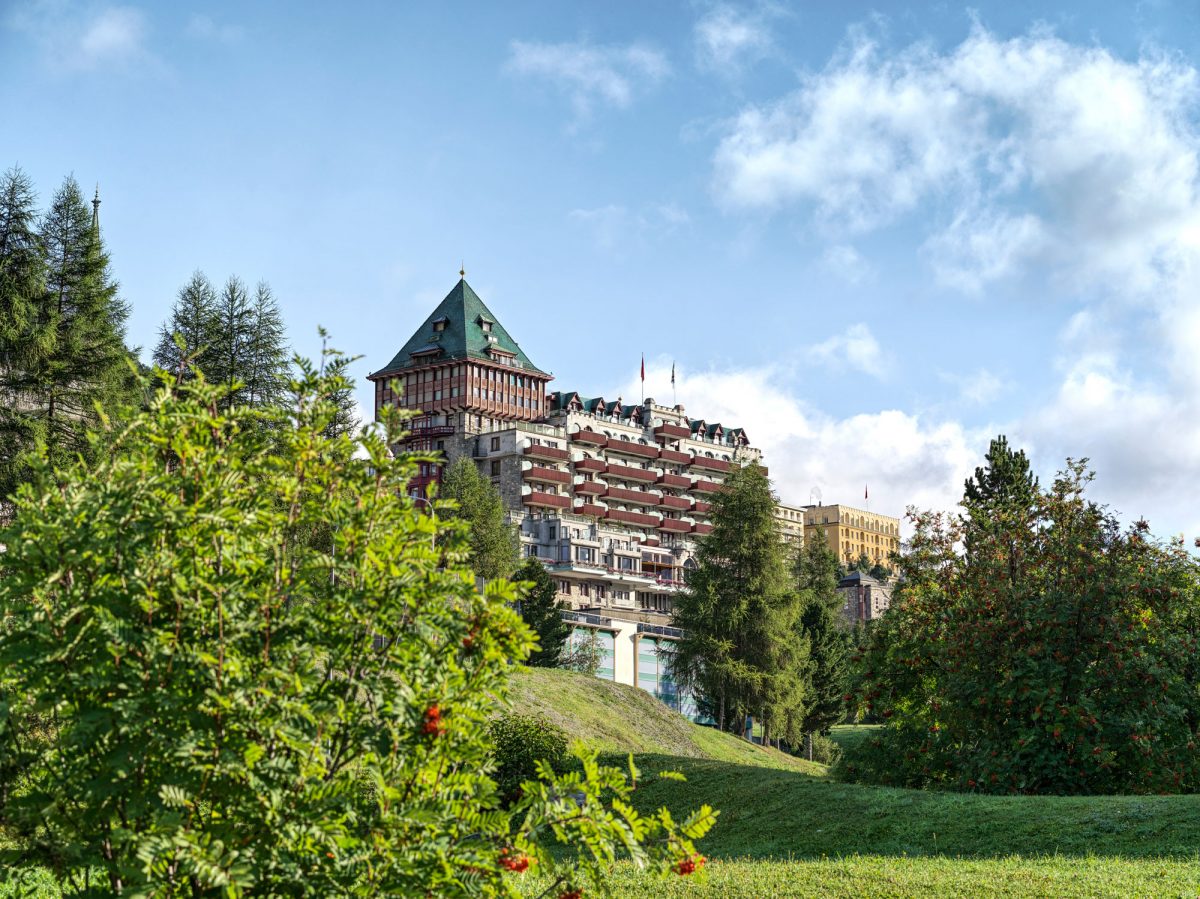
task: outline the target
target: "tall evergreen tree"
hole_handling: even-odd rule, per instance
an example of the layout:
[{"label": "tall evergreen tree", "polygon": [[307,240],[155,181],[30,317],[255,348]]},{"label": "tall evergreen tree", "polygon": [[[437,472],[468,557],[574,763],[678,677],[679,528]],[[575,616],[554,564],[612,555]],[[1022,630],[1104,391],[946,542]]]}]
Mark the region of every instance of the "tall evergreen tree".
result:
[{"label": "tall evergreen tree", "polygon": [[802,724],[808,757],[812,757],[812,734],[826,731],[844,717],[849,674],[849,659],[851,635],[840,619],[841,599],[837,591],[837,557],[822,535],[817,535],[802,544],[795,558],[793,569],[795,583],[803,605],[800,618],[800,629],[810,648],[808,687],[809,691]]},{"label": "tall evergreen tree", "polygon": [[189,365],[203,369],[205,364],[204,354],[211,352],[217,338],[216,290],[206,276],[197,270],[185,285],[180,289],[169,320],[161,326],[159,339],[153,358],[155,365],[173,374],[182,382],[190,379]]},{"label": "tall evergreen tree", "polygon": [[676,601],[673,622],[684,631],[672,661],[676,681],[691,688],[713,709],[721,729],[748,713],[758,716],[778,737],[798,739],[808,653],[806,643],[795,634],[799,609],[794,592],[790,589],[783,545],[775,515],[776,503],[766,475],[758,465],[734,470],[714,500],[711,515],[713,532],[698,541],[696,568],[689,577],[687,589]]},{"label": "tall evergreen tree", "polygon": [[20,384],[21,399],[8,413],[6,433],[16,436],[3,449],[8,487],[25,478],[21,457],[40,444],[54,463],[61,465],[77,455],[91,461],[99,449],[86,435],[100,422],[97,406],[110,413],[136,404],[139,391],[133,369],[133,357],[123,341],[127,308],[118,297],[118,286],[111,275],[98,224],[98,199],[90,210],[75,179],[66,178],[40,223],[38,237],[45,275],[41,289],[27,306],[28,320],[21,327],[20,348],[12,358],[13,380]]},{"label": "tall evergreen tree", "polygon": [[499,493],[489,481],[483,478],[473,460],[462,456],[446,468],[440,491],[440,497],[454,500],[458,507],[449,515],[467,522],[471,552],[470,566],[477,576],[488,580],[510,576],[517,567],[519,545],[514,528],[506,522],[502,500]]},{"label": "tall evergreen tree", "polygon": [[531,584],[518,604],[522,619],[538,635],[539,647],[528,657],[527,664],[536,667],[559,667],[567,640],[571,632],[571,626],[559,613],[567,607],[557,599],[557,590],[553,580],[539,559],[530,556],[517,571],[516,579]]},{"label": "tall evergreen tree", "polygon": [[[289,351],[286,339],[286,330],[278,304],[269,285],[260,281],[249,304],[244,355],[246,362],[245,372],[239,377],[244,384],[245,403],[259,407],[280,401],[286,393],[289,373]],[[345,415],[344,395],[339,400],[339,424],[348,431],[354,428]],[[341,365],[343,374],[352,359],[346,359]]]},{"label": "tall evergreen tree", "polygon": [[26,413],[31,402],[28,362],[37,352],[37,330],[33,327],[44,287],[44,263],[36,229],[36,200],[31,180],[20,169],[14,168],[5,173],[0,182],[0,505],[12,491],[19,477],[20,456],[32,447],[36,431],[33,420]]}]

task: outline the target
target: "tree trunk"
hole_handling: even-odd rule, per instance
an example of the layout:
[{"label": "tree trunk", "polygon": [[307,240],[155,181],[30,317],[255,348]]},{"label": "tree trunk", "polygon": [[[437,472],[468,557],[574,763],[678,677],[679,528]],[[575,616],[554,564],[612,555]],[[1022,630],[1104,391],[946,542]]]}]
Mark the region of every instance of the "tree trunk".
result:
[{"label": "tree trunk", "polygon": [[718,722],[718,730],[724,732],[725,724],[725,700],[724,689],[722,688],[719,695]]},{"label": "tree trunk", "polygon": [[813,736],[812,732],[807,732],[805,736],[806,750],[806,756],[810,763],[813,759]]}]

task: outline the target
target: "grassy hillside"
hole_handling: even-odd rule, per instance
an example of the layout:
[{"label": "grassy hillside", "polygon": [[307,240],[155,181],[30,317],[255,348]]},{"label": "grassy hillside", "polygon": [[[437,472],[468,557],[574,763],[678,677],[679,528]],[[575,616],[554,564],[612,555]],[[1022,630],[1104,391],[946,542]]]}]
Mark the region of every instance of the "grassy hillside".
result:
[{"label": "grassy hillside", "polygon": [[519,671],[511,679],[509,702],[515,712],[541,714],[565,730],[570,736],[603,753],[629,753],[713,760],[744,766],[778,768],[819,776],[827,774],[827,768],[772,750],[768,750],[710,728],[698,726],[678,715],[643,690],[578,673],[554,669],[532,668]]}]

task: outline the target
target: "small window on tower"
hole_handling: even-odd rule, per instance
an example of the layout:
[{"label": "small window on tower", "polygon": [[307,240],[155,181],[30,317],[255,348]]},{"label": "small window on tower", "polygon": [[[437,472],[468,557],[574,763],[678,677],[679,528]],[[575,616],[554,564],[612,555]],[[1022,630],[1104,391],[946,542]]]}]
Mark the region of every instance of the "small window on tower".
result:
[{"label": "small window on tower", "polygon": [[492,327],[492,323],[485,320],[480,323],[482,331],[486,334],[491,332]]}]

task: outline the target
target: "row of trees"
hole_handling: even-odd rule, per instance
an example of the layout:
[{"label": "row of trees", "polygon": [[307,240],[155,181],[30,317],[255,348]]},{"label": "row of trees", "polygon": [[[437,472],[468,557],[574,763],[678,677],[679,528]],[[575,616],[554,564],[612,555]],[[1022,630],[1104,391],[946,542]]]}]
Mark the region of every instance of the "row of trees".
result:
[{"label": "row of trees", "polygon": [[91,210],[76,180],[68,177],[52,197],[48,208],[39,215],[33,184],[24,172],[13,168],[0,179],[0,499],[29,477],[33,458],[42,446],[54,464],[64,464],[77,456],[94,463],[102,451],[88,435],[100,422],[101,410],[134,405],[138,390],[135,357],[125,343],[126,306],[121,302],[99,231],[96,205]]},{"label": "row of trees", "polygon": [[[0,504],[29,478],[34,458],[43,450],[53,465],[61,466],[78,457],[93,465],[105,454],[102,419],[139,406],[146,398],[139,381],[138,351],[126,344],[128,308],[121,299],[100,230],[98,197],[90,206],[78,183],[70,176],[53,195],[45,212],[39,212],[33,183],[23,171],[13,168],[0,177]],[[184,382],[202,370],[210,382],[224,386],[220,401],[227,407],[269,408],[284,398],[292,371],[282,314],[268,284],[260,283],[252,290],[234,276],[218,289],[199,271],[180,290],[153,353],[153,363]],[[330,425],[331,434],[357,428],[352,382],[345,376],[351,359],[339,356],[334,363],[343,377],[334,400],[339,412]]]},{"label": "row of trees", "polygon": [[825,730],[843,718],[849,634],[838,622],[837,559],[823,540],[809,540],[789,559],[775,515],[776,500],[764,470],[753,464],[733,471],[714,500],[711,515],[712,533],[698,541],[695,570],[690,575],[686,590],[676,601],[672,621],[684,631],[672,663],[677,683],[691,690],[721,729],[739,731],[745,716],[752,715],[761,723],[764,741],[799,746],[808,736]]},{"label": "row of trees", "polygon": [[1084,463],[1070,460],[1048,489],[1039,484],[1024,453],[1012,450],[1003,437],[993,441],[985,463],[966,484],[960,515],[914,514],[913,550],[900,561],[900,585],[888,614],[871,634],[860,660],[862,680],[855,702],[887,724],[861,757],[847,760],[851,777],[872,782],[996,792],[1047,793],[1181,792],[1200,790],[1200,573],[1181,540],[1163,544],[1152,539],[1145,521],[1123,529],[1111,513],[1085,496],[1092,475]]}]

